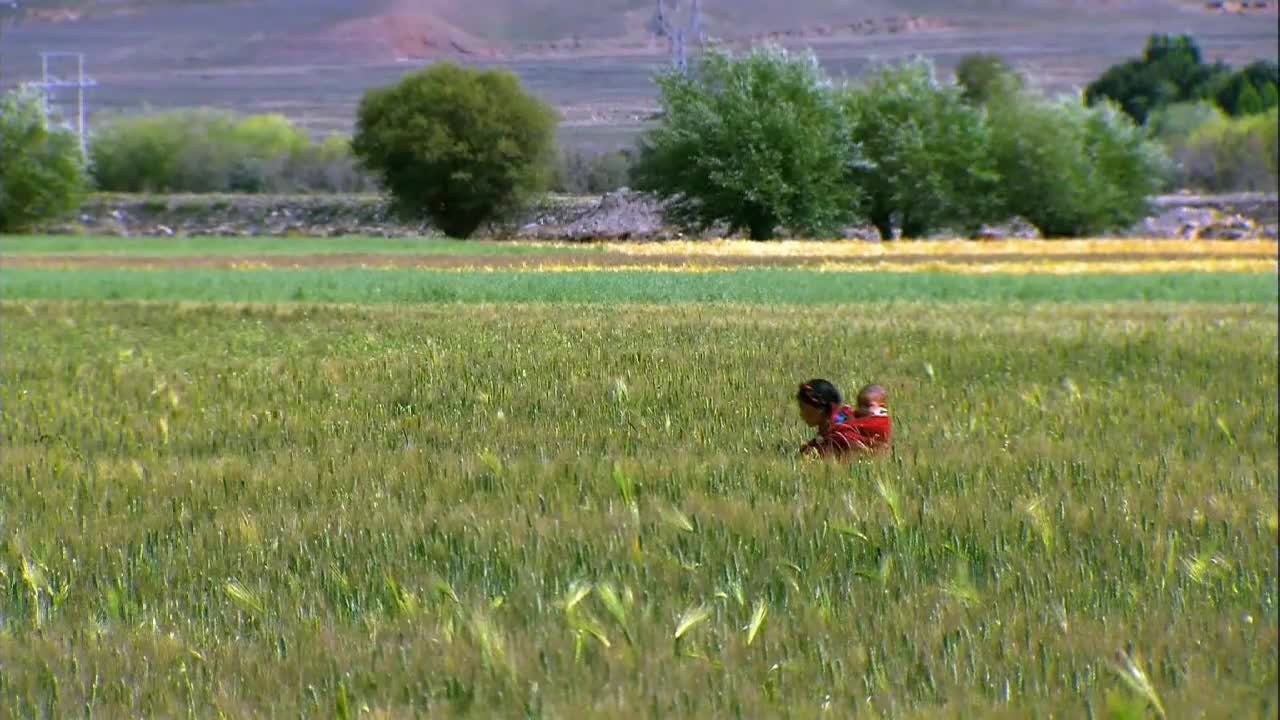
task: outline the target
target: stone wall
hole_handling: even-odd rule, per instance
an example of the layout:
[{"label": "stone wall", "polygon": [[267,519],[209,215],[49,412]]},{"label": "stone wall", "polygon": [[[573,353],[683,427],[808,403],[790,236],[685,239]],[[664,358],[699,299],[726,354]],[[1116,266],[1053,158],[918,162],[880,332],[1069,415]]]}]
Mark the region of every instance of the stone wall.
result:
[{"label": "stone wall", "polygon": [[[75,221],[41,228],[41,232],[56,234],[88,234],[112,236],[337,236],[412,237],[430,233],[428,225],[401,221],[392,215],[383,199],[370,195],[293,196],[225,195],[120,196],[100,194],[84,205]],[[553,196],[502,225],[485,228],[479,236],[545,240],[586,241],[598,239],[664,240],[685,236],[663,221],[660,204],[649,197],[624,190],[600,198]],[[1277,238],[1277,197],[1274,193],[1212,196],[1172,195],[1153,199],[1151,216],[1133,227],[1117,231],[1116,236],[1163,238],[1212,239]],[[1038,232],[1026,222],[1015,219],[1003,225],[983,229],[982,237],[1038,237]],[[847,228],[845,237],[875,241],[881,239],[873,227]],[[724,237],[724,228],[716,228],[704,235]]]}]

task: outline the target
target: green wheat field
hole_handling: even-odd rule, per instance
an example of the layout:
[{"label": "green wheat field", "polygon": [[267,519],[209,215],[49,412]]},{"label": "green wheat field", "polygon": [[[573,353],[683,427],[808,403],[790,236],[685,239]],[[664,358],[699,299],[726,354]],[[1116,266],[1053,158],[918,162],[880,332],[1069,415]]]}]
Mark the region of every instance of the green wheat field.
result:
[{"label": "green wheat field", "polygon": [[[27,718],[820,718],[1272,718],[1277,715],[1277,311],[1274,275],[1090,277],[835,276],[780,270],[727,273],[440,273],[362,270],[241,272],[16,269],[0,272],[3,452],[0,456],[0,716]],[[796,383],[818,375],[850,391],[869,381],[888,387],[897,430],[893,457],[841,465],[799,461],[794,452],[808,437],[792,398]]]}]

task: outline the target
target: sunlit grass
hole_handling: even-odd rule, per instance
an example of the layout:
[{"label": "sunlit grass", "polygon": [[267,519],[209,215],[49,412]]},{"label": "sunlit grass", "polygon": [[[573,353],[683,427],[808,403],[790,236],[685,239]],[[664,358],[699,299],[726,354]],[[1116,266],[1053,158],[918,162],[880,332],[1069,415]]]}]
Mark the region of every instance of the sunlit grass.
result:
[{"label": "sunlit grass", "polygon": [[[0,472],[0,706],[17,717],[407,717],[411,716],[584,717],[1131,717],[1161,708],[1171,716],[1274,717],[1276,706],[1277,310],[1264,306],[1137,304],[1032,306],[885,304],[828,307],[501,305],[340,309],[312,306],[5,303]],[[790,399],[796,381],[818,374],[851,389],[871,380],[887,386],[897,425],[895,456],[846,468],[797,461],[793,452],[806,437]]]}]

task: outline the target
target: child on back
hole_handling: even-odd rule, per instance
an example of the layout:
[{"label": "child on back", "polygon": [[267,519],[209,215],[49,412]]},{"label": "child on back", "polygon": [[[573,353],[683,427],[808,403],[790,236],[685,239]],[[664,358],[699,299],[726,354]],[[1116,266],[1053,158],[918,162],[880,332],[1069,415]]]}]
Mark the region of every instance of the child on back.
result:
[{"label": "child on back", "polygon": [[865,386],[858,394],[857,407],[846,406],[838,389],[827,380],[815,379],[801,385],[796,395],[800,413],[806,424],[817,429],[817,437],[801,448],[801,454],[841,458],[860,453],[887,449],[891,443],[891,423],[887,409],[887,397],[884,389],[874,385]]},{"label": "child on back", "polygon": [[892,441],[892,425],[887,406],[887,394],[882,387],[874,384],[866,386],[860,390],[857,399],[857,405],[847,423],[862,435],[863,443],[868,450],[880,450],[890,448]]}]

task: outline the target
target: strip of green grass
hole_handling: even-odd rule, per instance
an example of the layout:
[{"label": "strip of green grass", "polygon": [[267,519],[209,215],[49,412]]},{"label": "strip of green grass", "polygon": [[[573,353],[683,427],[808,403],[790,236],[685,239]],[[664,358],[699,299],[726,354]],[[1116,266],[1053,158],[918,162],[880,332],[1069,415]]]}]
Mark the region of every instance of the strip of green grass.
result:
[{"label": "strip of green grass", "polygon": [[[320,238],[310,237],[288,238],[261,238],[172,237],[161,238],[74,236],[7,236],[0,239],[0,257],[83,256],[144,257],[243,256],[360,254],[484,256],[505,255],[542,255],[564,251],[557,248],[488,241],[465,241],[441,238],[381,238],[359,237]],[[584,245],[582,250],[590,251],[596,249]]]},{"label": "strip of green grass", "polygon": [[260,271],[183,270],[148,271],[113,269],[75,270],[12,269],[0,271],[0,292],[8,299],[370,303],[511,302],[638,303],[726,302],[756,304],[820,304],[910,301],[1072,302],[1153,301],[1277,304],[1277,277],[1272,274],[1200,273],[1054,276],[1034,275],[965,275],[945,273],[845,273],[796,270],[748,270],[709,273],[588,271],[572,272],[503,271],[487,272],[450,272],[411,270],[282,270]]}]

